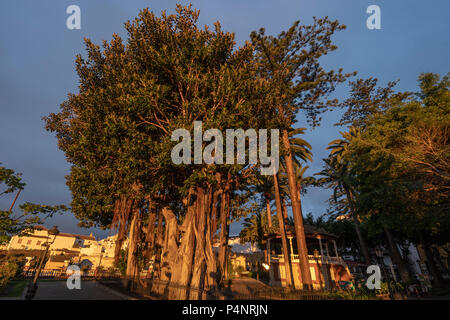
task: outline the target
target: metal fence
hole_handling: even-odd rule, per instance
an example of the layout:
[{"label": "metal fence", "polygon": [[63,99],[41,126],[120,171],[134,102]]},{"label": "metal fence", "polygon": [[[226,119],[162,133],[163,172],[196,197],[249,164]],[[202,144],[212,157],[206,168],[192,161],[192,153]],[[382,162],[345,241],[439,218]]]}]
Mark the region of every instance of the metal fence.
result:
[{"label": "metal fence", "polygon": [[249,293],[241,293],[233,291],[229,288],[217,288],[210,290],[201,290],[197,288],[182,286],[165,281],[149,279],[134,279],[124,278],[122,281],[123,288],[129,292],[145,297],[166,300],[328,300],[332,298],[317,291],[301,291],[297,290],[293,291],[285,288],[279,287],[247,289]]},{"label": "metal fence", "polygon": [[[120,273],[110,272],[105,272],[107,271],[100,272],[93,270],[83,272],[82,270],[80,273],[80,277],[85,280],[90,279],[119,279],[123,277]],[[64,280],[69,278],[71,276],[64,270],[42,270],[39,276],[39,279],[52,280]],[[34,270],[23,271],[22,276],[26,278],[30,278],[34,277]]]}]

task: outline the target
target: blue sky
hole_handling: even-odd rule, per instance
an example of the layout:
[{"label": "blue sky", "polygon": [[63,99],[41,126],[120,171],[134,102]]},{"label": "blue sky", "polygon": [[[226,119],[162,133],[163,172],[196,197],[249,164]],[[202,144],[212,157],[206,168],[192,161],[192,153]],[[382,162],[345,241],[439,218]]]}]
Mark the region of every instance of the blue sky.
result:
[{"label": "blue sky", "polygon": [[[78,80],[73,66],[76,53],[84,53],[83,38],[87,37],[98,43],[104,39],[109,40],[114,32],[125,38],[123,23],[135,17],[140,9],[148,7],[158,15],[163,9],[173,13],[176,3],[187,4],[187,1],[101,0],[69,1],[51,0],[2,0],[0,5],[0,162],[5,166],[22,173],[27,186],[20,196],[18,204],[28,201],[49,204],[70,204],[71,194],[65,184],[65,177],[70,171],[63,153],[57,147],[57,141],[53,134],[45,131],[42,116],[57,111],[69,92],[77,92]],[[311,22],[313,16],[321,17],[328,16],[347,25],[347,29],[336,35],[335,42],[339,48],[322,61],[326,68],[344,68],[344,72],[358,71],[357,77],[377,77],[381,84],[394,80],[400,79],[398,90],[417,91],[417,77],[422,72],[434,72],[444,74],[449,71],[449,38],[450,2],[446,0],[421,1],[411,0],[370,1],[362,0],[263,0],[205,0],[191,1],[195,8],[200,10],[200,25],[211,24],[218,20],[225,30],[235,32],[238,45],[246,40],[251,31],[264,27],[268,34],[276,34],[287,28],[297,19],[306,24]],[[321,126],[307,133],[306,138],[313,146],[314,160],[309,173],[320,171],[321,161],[327,154],[325,147],[332,140],[338,137],[338,129],[332,125],[339,118],[340,110],[324,115]],[[316,216],[325,213],[329,192],[314,188],[303,199],[304,213],[313,212]],[[76,225],[77,221],[70,213],[45,222],[47,226],[58,225],[62,231],[87,234],[93,231],[98,238],[109,235],[110,231],[79,229]],[[81,7],[81,30],[67,30],[66,25],[66,9],[71,3]],[[381,30],[370,30],[366,28],[367,6],[377,4],[381,9]],[[13,195],[0,197],[0,208],[9,208]],[[336,92],[337,97],[344,98],[348,91],[343,84]],[[231,229],[232,234],[239,232],[239,224],[234,224]],[[303,115],[298,114],[299,125],[305,126]]]}]

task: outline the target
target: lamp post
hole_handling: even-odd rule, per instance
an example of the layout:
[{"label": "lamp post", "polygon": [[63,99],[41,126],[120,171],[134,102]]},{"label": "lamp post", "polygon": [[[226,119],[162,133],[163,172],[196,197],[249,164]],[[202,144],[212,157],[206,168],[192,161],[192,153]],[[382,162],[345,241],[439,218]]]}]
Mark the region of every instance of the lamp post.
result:
[{"label": "lamp post", "polygon": [[49,238],[53,235],[53,239],[50,243],[47,239],[46,249],[40,260],[38,268],[35,272],[33,279],[30,283],[29,286],[26,297],[27,300],[31,300],[35,293],[37,289],[37,281],[40,275],[43,265],[48,253],[50,247],[54,242],[56,238],[56,236],[60,233],[56,225],[54,227],[49,230],[48,229]]},{"label": "lamp post", "polygon": [[375,253],[381,265],[383,273],[383,277],[386,279],[389,293],[390,298],[394,301],[394,297],[391,289],[390,282],[388,278],[383,259],[383,251],[381,250],[382,249],[378,247],[375,249]]}]

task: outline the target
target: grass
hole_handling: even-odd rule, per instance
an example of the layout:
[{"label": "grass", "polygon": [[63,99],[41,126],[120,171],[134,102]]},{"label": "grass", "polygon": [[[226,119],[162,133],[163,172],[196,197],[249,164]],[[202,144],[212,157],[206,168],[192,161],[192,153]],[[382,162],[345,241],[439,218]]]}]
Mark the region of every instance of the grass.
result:
[{"label": "grass", "polygon": [[8,285],[4,289],[0,291],[0,297],[20,297],[22,294],[28,282],[27,280],[16,280],[8,283]]}]

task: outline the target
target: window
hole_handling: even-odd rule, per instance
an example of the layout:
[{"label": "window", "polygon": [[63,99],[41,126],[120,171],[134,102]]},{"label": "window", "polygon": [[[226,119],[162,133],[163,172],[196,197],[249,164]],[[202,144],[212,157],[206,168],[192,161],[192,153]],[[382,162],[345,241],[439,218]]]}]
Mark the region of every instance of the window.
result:
[{"label": "window", "polygon": [[37,241],[36,245],[39,246],[41,243],[41,241]]},{"label": "window", "polygon": [[27,243],[28,245],[32,243],[32,240],[28,240]]},{"label": "window", "polygon": [[21,244],[23,239],[21,237],[18,241],[18,244]]}]

